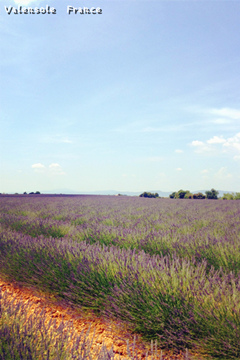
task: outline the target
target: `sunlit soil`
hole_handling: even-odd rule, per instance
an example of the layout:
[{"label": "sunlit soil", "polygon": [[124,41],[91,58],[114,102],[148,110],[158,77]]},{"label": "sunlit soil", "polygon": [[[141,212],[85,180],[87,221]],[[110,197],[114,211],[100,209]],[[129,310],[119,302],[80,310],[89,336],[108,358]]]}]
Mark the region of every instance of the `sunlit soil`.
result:
[{"label": "sunlit soil", "polygon": [[[0,287],[3,293],[5,292],[16,301],[21,301],[25,304],[30,306],[29,317],[33,312],[44,310],[47,323],[52,319],[55,319],[57,328],[61,322],[73,322],[73,328],[78,334],[83,333],[88,333],[89,338],[93,339],[92,349],[94,355],[94,349],[100,346],[105,345],[109,351],[113,347],[114,354],[116,354],[116,359],[131,359],[128,355],[130,350],[133,355],[133,347],[139,350],[134,352],[137,353],[139,358],[146,359],[146,354],[150,349],[147,344],[142,341],[140,337],[134,339],[134,336],[129,334],[122,323],[111,320],[107,320],[102,317],[97,317],[91,311],[86,312],[69,303],[64,302],[66,301],[56,299],[53,295],[42,293],[33,289],[27,288],[15,283],[11,283],[0,280]],[[163,360],[174,360],[193,359],[200,360],[205,358],[201,356],[186,353],[172,354],[157,350],[157,358]],[[147,359],[156,359],[153,357],[148,355]]]}]

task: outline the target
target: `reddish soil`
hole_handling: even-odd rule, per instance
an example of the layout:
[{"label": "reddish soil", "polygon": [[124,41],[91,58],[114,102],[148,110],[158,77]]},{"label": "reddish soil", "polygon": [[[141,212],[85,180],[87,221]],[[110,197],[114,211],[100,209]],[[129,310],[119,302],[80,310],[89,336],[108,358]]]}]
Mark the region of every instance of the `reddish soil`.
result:
[{"label": "reddish soil", "polygon": [[[132,345],[135,337],[127,332],[122,323],[115,321],[98,317],[90,312],[82,312],[81,309],[72,304],[67,303],[62,300],[58,300],[52,295],[41,293],[33,289],[27,288],[13,282],[11,283],[0,280],[0,287],[3,292],[7,291],[8,294],[17,299],[24,301],[24,303],[31,303],[31,310],[44,308],[47,318],[55,318],[58,324],[62,321],[68,321],[70,320],[74,322],[74,327],[77,332],[88,331],[91,325],[90,336],[95,332],[94,345],[100,346],[104,343],[109,350],[113,345],[114,353],[118,354],[117,359],[127,359],[127,341]],[[146,359],[145,355],[147,350],[147,345],[139,337],[136,341],[136,345],[139,350],[137,354],[141,355],[142,359]],[[187,359],[186,354],[181,354],[175,355],[168,353],[162,353],[162,360],[182,360]],[[201,360],[195,354],[194,358],[190,355],[188,359],[196,359]],[[159,351],[159,359],[161,358],[161,354]]]}]

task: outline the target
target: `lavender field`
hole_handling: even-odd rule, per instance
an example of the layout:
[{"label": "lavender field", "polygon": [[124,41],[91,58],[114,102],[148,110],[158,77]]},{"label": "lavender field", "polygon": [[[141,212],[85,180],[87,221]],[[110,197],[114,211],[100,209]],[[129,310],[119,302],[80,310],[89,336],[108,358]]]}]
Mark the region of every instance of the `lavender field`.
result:
[{"label": "lavender field", "polygon": [[129,330],[140,334],[148,341],[157,339],[160,347],[178,351],[188,349],[216,359],[240,359],[240,201],[165,199],[157,199],[104,196],[33,196],[0,196],[0,277],[51,293],[106,317],[121,319],[128,326]]}]

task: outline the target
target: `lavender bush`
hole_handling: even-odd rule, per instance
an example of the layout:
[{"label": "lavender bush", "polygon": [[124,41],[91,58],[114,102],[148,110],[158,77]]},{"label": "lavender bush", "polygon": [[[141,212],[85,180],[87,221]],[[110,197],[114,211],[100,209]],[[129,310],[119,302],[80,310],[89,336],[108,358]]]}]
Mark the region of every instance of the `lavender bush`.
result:
[{"label": "lavender bush", "polygon": [[22,359],[27,360],[68,360],[72,359],[85,360],[98,359],[96,360],[110,359],[114,359],[114,355],[112,351],[108,351],[104,346],[100,349],[92,349],[93,341],[93,337],[89,338],[89,332],[84,335],[82,332],[80,335],[74,330],[73,324],[69,322],[61,322],[57,327],[55,319],[47,320],[45,311],[40,309],[32,311],[31,306],[31,302],[25,303],[21,300],[13,299],[9,294],[0,292],[0,360],[18,360]]},{"label": "lavender bush", "polygon": [[[44,309],[32,309],[32,305],[31,301],[26,302],[20,299],[14,298],[6,292],[4,293],[0,290],[0,360],[18,360],[22,359],[27,360],[94,360],[116,360],[120,359],[118,355],[112,349],[108,350],[104,344],[100,347],[94,345],[94,334],[90,336],[90,329],[84,334],[82,331],[79,335],[74,329],[73,323],[62,320],[60,324],[56,325],[56,320],[48,317]],[[128,340],[127,347],[128,360],[139,360],[143,357],[138,354],[138,348],[134,339],[134,343],[130,345]],[[152,343],[150,351],[145,354],[146,358],[150,356],[152,360],[163,360],[162,354],[158,354],[157,344]]]}]

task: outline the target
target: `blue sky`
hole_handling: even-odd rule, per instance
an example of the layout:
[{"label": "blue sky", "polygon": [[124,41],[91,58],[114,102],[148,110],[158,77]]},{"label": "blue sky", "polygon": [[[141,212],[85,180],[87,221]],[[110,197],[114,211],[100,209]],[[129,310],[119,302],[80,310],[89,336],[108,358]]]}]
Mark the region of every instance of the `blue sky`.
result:
[{"label": "blue sky", "polygon": [[[108,190],[112,189],[122,191],[145,191],[153,189],[172,191],[182,188],[192,190],[216,188],[221,190],[240,191],[240,14],[240,1],[211,1],[91,0],[25,1],[1,0],[0,9],[0,171],[0,192],[45,191],[65,188],[80,191]],[[7,15],[4,7],[23,5],[30,7],[56,7],[57,15]],[[102,15],[67,15],[67,5],[78,7],[100,7],[103,11]]]}]

